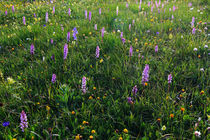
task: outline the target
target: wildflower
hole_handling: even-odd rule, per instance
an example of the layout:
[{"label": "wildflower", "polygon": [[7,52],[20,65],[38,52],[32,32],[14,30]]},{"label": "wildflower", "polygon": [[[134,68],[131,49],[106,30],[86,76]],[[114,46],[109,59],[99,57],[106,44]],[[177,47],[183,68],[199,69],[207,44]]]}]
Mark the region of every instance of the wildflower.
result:
[{"label": "wildflower", "polygon": [[96,48],[96,58],[99,58],[100,49],[98,45]]},{"label": "wildflower", "polygon": [[92,140],[93,138],[92,134],[91,136],[90,134],[89,139]]},{"label": "wildflower", "polygon": [[103,39],[104,36],[104,33],[105,29],[104,26],[101,31],[101,35]]},{"label": "wildflower", "polygon": [[91,21],[91,11],[89,11],[89,21]]},{"label": "wildflower", "polygon": [[170,114],[170,118],[174,118],[174,114]]},{"label": "wildflower", "polygon": [[1,124],[5,127],[9,126],[10,122],[4,122]]},{"label": "wildflower", "polygon": [[123,33],[122,31],[120,37],[123,38]]},{"label": "wildflower", "polygon": [[155,51],[157,54],[158,50],[158,45],[156,45],[155,47]]},{"label": "wildflower", "polygon": [[54,53],[51,57],[52,60],[55,61],[55,58]]},{"label": "wildflower", "polygon": [[126,7],[127,9],[129,5],[127,4],[129,3],[126,3]]},{"label": "wildflower", "polygon": [[168,76],[168,84],[171,84],[172,80],[172,75],[170,73]]},{"label": "wildflower", "polygon": [[203,95],[204,93],[203,89],[200,93],[200,95]]},{"label": "wildflower", "polygon": [[185,108],[181,107],[180,109],[183,113],[185,110]]},{"label": "wildflower", "polygon": [[196,29],[194,28],[193,27],[192,34],[195,34]]},{"label": "wildflower", "polygon": [[82,124],[84,125],[88,122],[85,121],[84,120]]},{"label": "wildflower", "polygon": [[72,111],[71,114],[74,115],[75,113],[75,111]]},{"label": "wildflower", "polygon": [[161,129],[163,131],[167,130],[166,129],[166,126],[164,124]]},{"label": "wildflower", "polygon": [[93,90],[96,90],[96,87],[93,87]]},{"label": "wildflower", "polygon": [[145,83],[149,81],[149,66],[150,65],[146,64],[142,74],[142,84],[145,85]]},{"label": "wildflower", "polygon": [[136,95],[138,91],[137,85],[135,85],[132,90],[133,95],[136,96]]},{"label": "wildflower", "polygon": [[5,13],[6,17],[8,13],[6,9]]},{"label": "wildflower", "polygon": [[52,80],[51,80],[53,84],[56,82],[56,74],[53,74],[52,76]]},{"label": "wildflower", "polygon": [[64,60],[67,58],[68,50],[68,45],[66,43],[64,46],[64,58],[63,56]]},{"label": "wildflower", "polygon": [[101,8],[99,8],[99,13],[101,16]]},{"label": "wildflower", "polygon": [[147,86],[148,84],[146,81],[144,85]]},{"label": "wildflower", "polygon": [[120,136],[119,140],[123,140],[122,136],[121,138]]},{"label": "wildflower", "polygon": [[95,130],[92,130],[91,133],[94,134],[96,133]]},{"label": "wildflower", "polygon": [[14,4],[12,7],[12,11],[14,14],[15,11]]},{"label": "wildflower", "polygon": [[67,42],[71,41],[70,40],[70,32],[68,32],[67,35]]},{"label": "wildflower", "polygon": [[34,55],[34,51],[35,49],[33,44],[31,44],[30,51],[31,55]]},{"label": "wildflower", "polygon": [[128,129],[127,131],[126,127],[123,131],[124,133],[128,133]]},{"label": "wildflower", "polygon": [[53,44],[53,39],[50,40],[51,44]]},{"label": "wildflower", "polygon": [[10,77],[8,77],[7,80],[8,84],[14,84],[15,82],[15,80]]},{"label": "wildflower", "polygon": [[55,7],[53,7],[53,10],[52,12],[54,15],[55,11]]},{"label": "wildflower", "polygon": [[91,96],[89,96],[89,100],[92,100],[94,98]]},{"label": "wildflower", "polygon": [[198,58],[201,58],[201,55],[198,55]]},{"label": "wildflower", "polygon": [[126,40],[124,39],[126,38],[121,38],[123,44],[124,44]]},{"label": "wildflower", "polygon": [[127,101],[129,104],[133,104],[132,98],[131,97],[127,97]]},{"label": "wildflower", "polygon": [[71,9],[69,7],[68,12],[69,17],[71,14]]},{"label": "wildflower", "polygon": [[103,59],[99,59],[101,60],[98,62],[102,63],[103,61]]},{"label": "wildflower", "polygon": [[205,45],[204,48],[208,48],[208,45]]},{"label": "wildflower", "polygon": [[23,24],[26,25],[25,16],[23,16]]},{"label": "wildflower", "polygon": [[50,109],[50,108],[47,104],[46,109],[49,113]]},{"label": "wildflower", "polygon": [[131,24],[129,24],[129,31],[131,31]]},{"label": "wildflower", "polygon": [[80,137],[79,133],[76,137],[75,135],[75,140],[80,140]]},{"label": "wildflower", "polygon": [[87,20],[87,10],[85,10],[85,17]]},{"label": "wildflower", "polygon": [[118,13],[119,9],[117,5],[116,12],[117,17],[118,15]]},{"label": "wildflower", "polygon": [[100,97],[97,97],[97,100],[100,100]]},{"label": "wildflower", "polygon": [[133,57],[133,50],[132,46],[130,46],[129,53],[130,58],[132,55]]},{"label": "wildflower", "polygon": [[48,12],[46,12],[45,20],[47,24],[48,21]]},{"label": "wildflower", "polygon": [[197,131],[195,131],[194,134],[196,137],[200,137],[201,136],[201,132]]},{"label": "wildflower", "polygon": [[28,125],[26,113],[23,111],[22,110],[20,117],[21,123],[20,123],[22,131],[23,133],[24,131],[24,129],[29,127],[28,126]]},{"label": "wildflower", "polygon": [[97,30],[97,24],[95,24],[94,29]]},{"label": "wildflower", "polygon": [[74,27],[73,32],[74,41],[75,40],[77,40],[76,34],[77,36],[78,32],[76,28],[77,27]]},{"label": "wildflower", "polygon": [[161,120],[162,119],[158,118],[157,121],[160,122]]},{"label": "wildflower", "polygon": [[82,80],[82,91],[85,95],[86,91],[86,77],[83,77]]},{"label": "wildflower", "polygon": [[195,17],[192,17],[191,27],[194,27]]},{"label": "wildflower", "polygon": [[195,48],[192,50],[196,51],[199,49]]}]

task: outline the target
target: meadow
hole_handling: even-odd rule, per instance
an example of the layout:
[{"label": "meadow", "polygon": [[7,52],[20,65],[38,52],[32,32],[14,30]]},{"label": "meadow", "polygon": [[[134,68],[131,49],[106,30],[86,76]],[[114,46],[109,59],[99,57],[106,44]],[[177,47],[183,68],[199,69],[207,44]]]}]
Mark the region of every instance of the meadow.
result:
[{"label": "meadow", "polygon": [[209,63],[210,49],[208,48],[209,40],[208,26],[209,22],[209,12],[207,0],[123,0],[22,0],[12,1],[0,0],[0,139],[5,140],[83,140],[121,140],[140,139],[145,140],[168,139],[173,140],[177,139],[192,140],[200,139],[204,140],[210,139],[210,123],[209,89],[210,85],[209,78]]}]

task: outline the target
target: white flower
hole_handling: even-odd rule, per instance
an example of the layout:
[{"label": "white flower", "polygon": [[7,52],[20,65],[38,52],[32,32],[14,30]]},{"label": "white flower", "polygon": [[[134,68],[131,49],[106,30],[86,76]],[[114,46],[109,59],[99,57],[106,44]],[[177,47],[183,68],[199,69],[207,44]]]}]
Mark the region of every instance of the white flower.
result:
[{"label": "white flower", "polygon": [[208,48],[208,45],[205,45],[204,48]]},{"label": "white flower", "polygon": [[197,10],[197,12],[200,12],[200,10]]},{"label": "white flower", "polygon": [[181,35],[181,38],[183,38],[183,35]]},{"label": "white flower", "polygon": [[194,8],[190,8],[191,12],[193,9]]},{"label": "white flower", "polygon": [[196,51],[199,49],[195,48],[192,50]]},{"label": "white flower", "polygon": [[200,14],[203,14],[203,12],[200,12]]},{"label": "white flower", "polygon": [[[201,117],[199,117],[198,119],[199,123],[201,121]],[[202,68],[201,68],[201,69],[205,70]]]},{"label": "white flower", "polygon": [[[202,68],[199,70],[204,72],[204,68]],[[199,121],[199,120],[198,119],[198,121]]]},{"label": "white flower", "polygon": [[120,30],[117,30],[117,32],[120,32]]},{"label": "white flower", "polygon": [[195,131],[194,133],[196,137],[200,137],[201,135],[202,134],[198,131]]}]

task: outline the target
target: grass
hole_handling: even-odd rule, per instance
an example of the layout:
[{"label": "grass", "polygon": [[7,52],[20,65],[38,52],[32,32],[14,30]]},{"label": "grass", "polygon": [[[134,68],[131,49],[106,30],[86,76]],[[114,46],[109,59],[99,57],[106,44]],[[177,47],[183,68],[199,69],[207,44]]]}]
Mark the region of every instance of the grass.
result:
[{"label": "grass", "polygon": [[[139,11],[139,2],[129,1],[126,9],[126,1],[102,0],[62,0],[51,3],[47,1],[2,1],[0,5],[0,121],[0,139],[105,139],[209,139],[209,115],[210,111],[209,104],[209,55],[208,42],[209,36],[207,31],[208,15],[207,1],[185,0],[164,2],[164,8],[159,7],[159,13],[154,2],[154,8],[151,12],[151,6],[147,6],[149,2],[144,0]],[[28,127],[22,132],[20,125],[20,115],[23,109],[26,114],[28,121]],[[149,64],[149,80],[146,84],[142,84],[142,76],[146,64]],[[68,44],[68,51],[67,60],[63,58],[64,44]],[[82,92],[82,77],[86,77],[86,94]],[[78,31],[77,40],[74,40],[72,31],[75,26]],[[91,21],[85,18],[85,10],[92,13]],[[95,56],[97,46],[101,47],[99,58]],[[30,52],[31,44],[34,44],[35,50],[33,56]],[[134,96],[132,89],[137,84],[138,92]],[[126,41],[123,45],[120,35],[122,31]],[[52,74],[56,74],[56,82],[52,83]],[[168,74],[172,74],[172,82],[168,83]],[[67,41],[67,32],[71,33],[70,42]],[[104,37],[101,36],[101,30],[104,26],[105,30]],[[129,55],[130,45],[133,49],[133,56]],[[194,27],[190,25],[194,16],[195,18]],[[46,24],[46,12],[48,12],[49,18]],[[22,24],[24,15],[26,20],[26,25]],[[158,45],[158,52],[155,52],[155,45]],[[115,12],[118,6],[119,10],[118,16]],[[192,32],[193,28],[197,29],[194,35]],[[200,136],[196,136],[196,132],[201,132]],[[70,7],[71,15],[67,15]],[[127,101],[129,96],[133,102]],[[14,4],[15,12],[11,11]],[[97,30],[93,29],[97,23]],[[9,122],[8,127],[3,124]],[[101,16],[98,12],[101,7]],[[175,5],[176,10],[172,11]],[[55,6],[55,13],[52,12]],[[132,28],[129,30],[129,23]]]}]

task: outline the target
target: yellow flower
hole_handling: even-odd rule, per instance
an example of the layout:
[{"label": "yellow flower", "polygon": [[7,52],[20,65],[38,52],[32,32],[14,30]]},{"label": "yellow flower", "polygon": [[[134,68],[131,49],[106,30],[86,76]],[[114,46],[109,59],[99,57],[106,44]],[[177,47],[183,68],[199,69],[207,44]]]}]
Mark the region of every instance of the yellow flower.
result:
[{"label": "yellow flower", "polygon": [[34,140],[34,136],[33,137],[32,135],[31,140]]},{"label": "yellow flower", "polygon": [[7,78],[8,84],[14,84],[15,82],[15,80],[14,80],[10,77]]},{"label": "yellow flower", "polygon": [[183,113],[185,110],[185,108],[181,107],[180,109]]},{"label": "yellow flower", "polygon": [[123,131],[124,133],[128,133],[128,129],[127,131],[126,127]]},{"label": "yellow flower", "polygon": [[138,40],[136,37],[135,39],[136,43]]},{"label": "yellow flower", "polygon": [[204,93],[203,89],[200,93],[200,95],[204,94]]},{"label": "yellow flower", "polygon": [[139,52],[139,49],[136,49],[136,52]]},{"label": "yellow flower", "polygon": [[98,100],[100,100],[100,97],[97,97]]},{"label": "yellow flower", "polygon": [[70,112],[72,113],[73,116],[75,113],[75,111]]},{"label": "yellow flower", "polygon": [[92,134],[91,136],[90,134],[89,139],[92,140],[93,138]]},{"label": "yellow flower", "polygon": [[182,92],[185,92],[184,88],[183,90],[182,88]]},{"label": "yellow flower", "polygon": [[149,44],[146,42],[145,45],[146,46]]},{"label": "yellow flower", "polygon": [[158,118],[157,121],[160,122],[161,120],[162,119]]},{"label": "yellow flower", "polygon": [[90,68],[93,68],[92,64],[91,66],[90,64]]},{"label": "yellow flower", "polygon": [[41,102],[37,102],[37,105],[41,104],[39,103]]},{"label": "yellow flower", "polygon": [[18,140],[15,138],[11,139],[14,140]]},{"label": "yellow flower", "polygon": [[98,62],[102,63],[103,61],[103,59],[99,59],[101,60]]},{"label": "yellow flower", "polygon": [[48,112],[50,109],[50,108],[47,104],[46,109]]},{"label": "yellow flower", "polygon": [[96,90],[96,87],[93,87],[93,90]]},{"label": "yellow flower", "polygon": [[166,126],[164,124],[161,129],[161,130],[165,131],[166,130]]},{"label": "yellow flower", "polygon": [[120,136],[119,140],[123,140],[122,136],[121,138]]},{"label": "yellow flower", "polygon": [[94,98],[91,96],[89,96],[89,100],[92,100]]},{"label": "yellow flower", "polygon": [[89,32],[89,35],[92,35],[92,32]]},{"label": "yellow flower", "polygon": [[85,121],[83,121],[83,125],[84,125],[88,122]]},{"label": "yellow flower", "polygon": [[169,39],[172,39],[173,37],[173,35],[171,34],[169,34]]},{"label": "yellow flower", "polygon": [[145,82],[145,86],[149,85],[147,84],[149,83]]},{"label": "yellow flower", "polygon": [[80,135],[78,133],[76,137],[75,135],[75,140],[80,140]]},{"label": "yellow flower", "polygon": [[95,130],[92,130],[91,132],[92,134],[96,133]]}]

